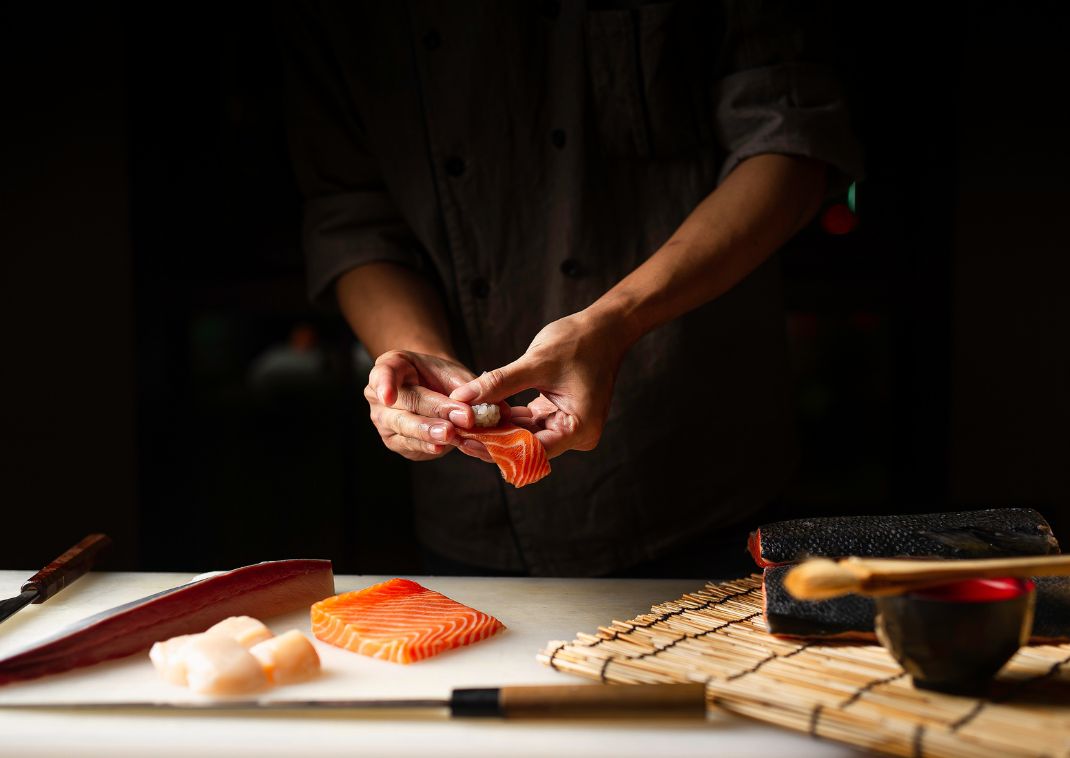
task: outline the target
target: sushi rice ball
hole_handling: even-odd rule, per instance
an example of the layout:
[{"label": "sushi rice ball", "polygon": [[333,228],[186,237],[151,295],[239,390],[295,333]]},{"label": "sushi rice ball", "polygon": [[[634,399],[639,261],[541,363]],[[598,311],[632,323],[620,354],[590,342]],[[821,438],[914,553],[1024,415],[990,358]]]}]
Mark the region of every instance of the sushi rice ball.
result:
[{"label": "sushi rice ball", "polygon": [[492,427],[498,425],[501,417],[499,405],[492,403],[483,403],[472,406],[475,416],[475,427]]}]

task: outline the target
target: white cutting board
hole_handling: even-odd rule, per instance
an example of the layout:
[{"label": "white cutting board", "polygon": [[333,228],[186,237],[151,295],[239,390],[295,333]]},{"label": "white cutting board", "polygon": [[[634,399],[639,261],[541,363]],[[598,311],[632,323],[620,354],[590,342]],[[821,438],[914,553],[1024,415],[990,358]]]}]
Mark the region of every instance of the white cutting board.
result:
[{"label": "white cutting board", "polygon": [[[757,755],[788,755],[798,758],[859,755],[853,750],[719,712],[706,721],[654,719],[510,722],[494,719],[433,720],[416,716],[303,711],[299,715],[109,711],[6,711],[0,706],[0,757],[67,758],[72,755],[117,758],[169,757],[226,758],[245,755],[261,758],[306,755],[327,758],[357,755],[392,756],[590,756],[650,758],[657,755],[753,758]],[[534,658],[550,639],[571,640],[578,631],[590,632],[614,619],[629,619],[657,603],[703,587],[700,580],[618,580],[413,577],[416,581],[499,618],[509,628],[490,639],[408,666],[376,661],[316,642],[325,670],[318,680],[269,690],[271,698],[445,698],[453,687],[551,683],[591,683],[547,668]],[[0,626],[0,655],[5,655],[86,616],[189,580],[189,574],[102,573],[88,575],[41,606],[29,606]],[[0,704],[20,702],[104,702],[190,699],[187,691],[159,680],[145,654],[0,688]],[[265,620],[276,633],[295,628],[309,632],[308,612]],[[0,598],[13,595],[31,571],[0,571]],[[387,577],[338,576],[335,587],[340,592],[365,587]]]},{"label": "white cutting board", "polygon": [[[555,672],[534,659],[549,639],[572,639],[577,631],[591,631],[613,619],[625,619],[647,610],[653,604],[703,587],[700,580],[584,580],[412,577],[419,583],[499,618],[507,628],[490,639],[407,666],[379,661],[313,640],[323,665],[323,674],[313,681],[267,690],[265,697],[290,699],[447,697],[452,688],[524,683],[556,683],[589,681]],[[104,573],[88,575],[44,604],[29,606],[0,626],[0,656],[4,656],[90,614],[176,585],[192,577],[173,574]],[[0,703],[59,701],[104,702],[139,700],[197,699],[185,689],[160,680],[145,654],[27,682],[0,687]],[[294,627],[311,636],[307,610],[264,620],[277,635]],[[390,577],[338,576],[335,583],[338,593],[361,588]],[[0,597],[15,593],[26,573],[0,572]]]}]

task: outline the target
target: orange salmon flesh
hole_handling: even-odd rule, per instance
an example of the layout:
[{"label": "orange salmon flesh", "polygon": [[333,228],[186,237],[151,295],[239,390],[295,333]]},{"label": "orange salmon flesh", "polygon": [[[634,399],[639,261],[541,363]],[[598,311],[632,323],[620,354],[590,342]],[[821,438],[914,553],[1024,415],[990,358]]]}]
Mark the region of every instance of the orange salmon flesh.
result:
[{"label": "orange salmon flesh", "polygon": [[447,650],[480,641],[505,628],[498,619],[462,604],[410,580],[392,579],[362,590],[340,594],[315,603],[311,608],[312,632],[317,639],[369,657],[405,664],[431,657]]},{"label": "orange salmon flesh", "polygon": [[505,481],[519,488],[538,481],[550,473],[550,467],[545,449],[542,444],[529,430],[509,423],[505,423],[495,427],[469,430],[457,428],[457,435],[464,439],[473,439],[483,443],[500,470]]}]

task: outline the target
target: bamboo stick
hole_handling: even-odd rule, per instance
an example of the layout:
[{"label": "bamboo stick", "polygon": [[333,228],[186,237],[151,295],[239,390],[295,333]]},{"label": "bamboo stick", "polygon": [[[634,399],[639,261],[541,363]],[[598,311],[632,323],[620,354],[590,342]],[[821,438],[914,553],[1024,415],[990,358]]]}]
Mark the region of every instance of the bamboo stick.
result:
[{"label": "bamboo stick", "polygon": [[850,593],[875,595],[898,594],[943,583],[974,578],[992,578],[1070,575],[1070,556],[1057,555],[965,560],[874,559],[850,557],[835,561],[825,558],[815,558],[804,562],[787,573],[784,579],[784,588],[797,598],[807,600],[822,600]]}]

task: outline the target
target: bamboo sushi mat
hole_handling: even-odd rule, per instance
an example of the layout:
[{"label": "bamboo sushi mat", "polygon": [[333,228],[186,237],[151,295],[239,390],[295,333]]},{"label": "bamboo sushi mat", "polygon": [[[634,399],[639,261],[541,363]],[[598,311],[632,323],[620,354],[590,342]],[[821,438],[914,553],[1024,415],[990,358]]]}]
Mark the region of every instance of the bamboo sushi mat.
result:
[{"label": "bamboo sushi mat", "polygon": [[596,634],[580,634],[572,642],[551,641],[537,658],[555,669],[610,683],[706,682],[708,703],[727,711],[821,737],[895,755],[912,756],[1070,756],[1070,644],[1024,647],[1001,672],[989,700],[960,697],[914,689],[909,677],[881,646],[857,643],[809,642],[778,639],[767,633],[762,616],[762,577],[756,575],[736,581],[707,585],[705,589],[653,607],[650,613],[599,628]]}]

